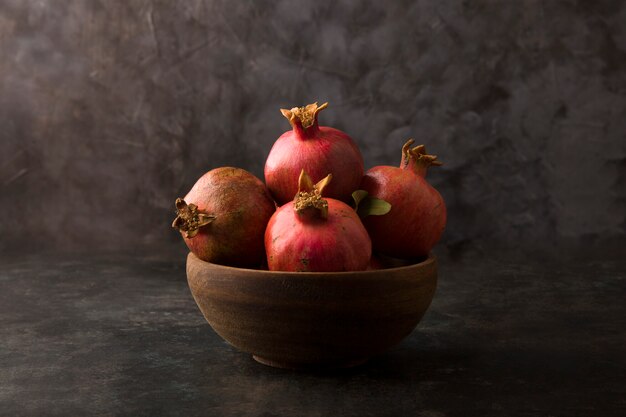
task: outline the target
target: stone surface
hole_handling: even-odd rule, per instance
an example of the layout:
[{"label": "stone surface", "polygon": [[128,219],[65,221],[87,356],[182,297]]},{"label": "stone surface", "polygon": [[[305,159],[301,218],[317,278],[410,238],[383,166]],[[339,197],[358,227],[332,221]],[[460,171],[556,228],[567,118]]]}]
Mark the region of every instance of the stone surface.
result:
[{"label": "stone surface", "polygon": [[386,3],[372,0],[190,1],[127,0],[107,1],[51,0],[3,0],[0,4],[0,204],[4,209],[0,222],[0,250],[25,241],[32,247],[131,249],[179,239],[169,228],[175,198],[184,195],[201,173],[218,166],[236,165],[260,175],[272,142],[289,126],[277,109],[317,101],[331,101],[320,122],[346,130],[361,146],[367,166],[399,163],[399,149],[407,137],[415,137],[446,164],[429,175],[448,203],[450,221],[443,241],[451,247],[483,239],[535,241],[562,237],[599,239],[626,233],[626,168],[626,3],[619,0],[502,2],[487,0],[459,1],[403,0]]},{"label": "stone surface", "polygon": [[[626,3],[618,0],[545,2],[445,1],[302,0],[229,2],[224,0],[152,1],[4,0],[0,2],[0,384],[0,414],[14,416],[66,415],[375,416],[626,416],[626,327],[624,245],[626,218]],[[174,203],[205,170],[222,165],[240,166],[260,176],[271,144],[289,126],[277,110],[318,100],[331,102],[320,121],[346,131],[360,144],[367,166],[398,163],[401,144],[412,135],[446,164],[428,175],[447,201],[449,222],[443,241],[439,292],[419,328],[399,347],[361,367],[337,374],[298,374],[264,367],[227,346],[205,323],[185,286],[183,244],[170,227]],[[171,244],[176,243],[175,256],[128,256]],[[494,239],[518,252],[491,252],[480,245]],[[85,250],[83,255],[28,255],[40,250]]]},{"label": "stone surface", "polygon": [[529,256],[500,252],[466,252],[451,258],[444,253],[440,257],[440,282],[434,302],[415,332],[396,348],[362,366],[335,373],[298,373],[265,367],[223,342],[202,318],[186,286],[183,253],[147,257],[122,255],[2,256],[0,270],[0,411],[7,416],[75,415],[182,416],[390,416],[626,416],[626,304],[626,265],[615,246],[612,251],[593,255],[581,251],[558,257]]}]

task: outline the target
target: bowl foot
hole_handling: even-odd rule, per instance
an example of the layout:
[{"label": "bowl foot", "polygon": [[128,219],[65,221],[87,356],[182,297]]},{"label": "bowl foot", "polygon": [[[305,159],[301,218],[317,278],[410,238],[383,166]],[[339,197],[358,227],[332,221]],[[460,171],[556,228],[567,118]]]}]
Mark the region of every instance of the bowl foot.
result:
[{"label": "bowl foot", "polygon": [[277,368],[296,370],[308,370],[312,371],[317,370],[325,370],[336,369],[349,368],[361,365],[368,361],[369,358],[333,363],[299,363],[278,361],[261,357],[256,355],[252,355],[254,360],[264,365]]}]

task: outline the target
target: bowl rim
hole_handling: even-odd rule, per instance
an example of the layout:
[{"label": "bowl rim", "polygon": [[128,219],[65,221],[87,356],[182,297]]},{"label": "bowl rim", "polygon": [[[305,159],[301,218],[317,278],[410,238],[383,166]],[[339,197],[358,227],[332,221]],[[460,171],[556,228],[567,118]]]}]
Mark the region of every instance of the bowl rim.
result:
[{"label": "bowl rim", "polygon": [[242,268],[222,265],[205,261],[199,258],[191,252],[189,252],[187,259],[193,257],[197,261],[208,265],[216,269],[230,271],[248,272],[269,277],[275,277],[289,275],[301,277],[320,277],[332,275],[343,276],[348,276],[356,274],[362,274],[367,276],[376,275],[382,273],[390,273],[399,272],[416,268],[429,266],[436,262],[436,256],[431,252],[426,259],[420,262],[391,268],[366,270],[360,271],[348,271],[326,272],[307,272],[285,271],[274,271],[246,268]]}]

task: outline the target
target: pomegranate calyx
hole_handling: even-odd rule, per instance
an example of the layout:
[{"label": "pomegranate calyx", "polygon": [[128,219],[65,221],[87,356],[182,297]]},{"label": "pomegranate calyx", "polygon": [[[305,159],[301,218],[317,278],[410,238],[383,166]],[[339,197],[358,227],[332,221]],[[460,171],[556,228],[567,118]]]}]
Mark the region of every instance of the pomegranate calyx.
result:
[{"label": "pomegranate calyx", "polygon": [[313,191],[314,187],[312,180],[307,173],[306,173],[304,169],[302,169],[298,180],[298,192],[309,192]]},{"label": "pomegranate calyx", "polygon": [[294,206],[295,211],[300,215],[304,215],[311,211],[312,211],[322,219],[327,219],[328,215],[328,204],[327,200],[323,199],[318,193],[314,192],[299,192],[295,199]]},{"label": "pomegranate calyx", "polygon": [[332,179],[332,174],[328,174],[328,175],[317,183],[315,184],[313,188],[318,192],[320,196],[322,195],[324,190],[328,185]]},{"label": "pomegranate calyx", "polygon": [[326,220],[328,216],[328,202],[322,196],[323,190],[330,182],[332,178],[332,174],[328,175],[317,183],[313,184],[312,180],[306,172],[302,169],[299,179],[299,190],[294,199],[294,210],[300,215],[304,215],[311,212],[315,213],[316,216]]},{"label": "pomegranate calyx", "polygon": [[400,166],[403,169],[410,169],[417,174],[423,177],[425,177],[427,169],[431,166],[439,166],[443,165],[442,162],[438,161],[436,155],[430,155],[426,153],[425,145],[419,145],[412,148],[410,146],[414,143],[414,139],[410,139],[402,146],[402,158]]},{"label": "pomegranate calyx", "polygon": [[294,129],[298,123],[303,129],[307,129],[315,124],[317,120],[317,114],[328,106],[328,101],[319,106],[316,102],[302,107],[296,107],[289,109],[279,109],[285,118],[286,117]]},{"label": "pomegranate calyx", "polygon": [[215,216],[200,212],[195,204],[188,204],[181,198],[177,198],[175,204],[177,211],[177,216],[172,223],[172,227],[178,230],[185,235],[186,238],[191,238],[197,235],[199,228],[200,228],[209,224],[217,218]]}]

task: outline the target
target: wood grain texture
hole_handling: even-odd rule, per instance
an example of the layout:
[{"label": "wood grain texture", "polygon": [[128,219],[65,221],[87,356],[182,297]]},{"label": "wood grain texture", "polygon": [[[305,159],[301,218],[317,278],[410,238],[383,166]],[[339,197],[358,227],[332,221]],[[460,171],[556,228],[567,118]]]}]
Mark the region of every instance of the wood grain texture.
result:
[{"label": "wood grain texture", "polygon": [[359,364],[397,344],[415,328],[432,301],[437,283],[436,260],[432,257],[421,263],[404,267],[375,271],[331,273],[293,273],[264,271],[234,268],[207,263],[189,254],[187,260],[188,283],[195,301],[209,323],[220,336],[240,350],[253,354],[258,361],[273,366],[298,369],[344,367]]}]

